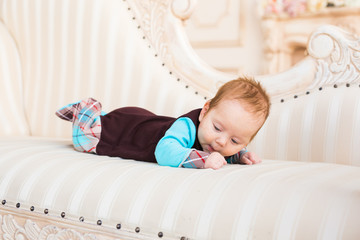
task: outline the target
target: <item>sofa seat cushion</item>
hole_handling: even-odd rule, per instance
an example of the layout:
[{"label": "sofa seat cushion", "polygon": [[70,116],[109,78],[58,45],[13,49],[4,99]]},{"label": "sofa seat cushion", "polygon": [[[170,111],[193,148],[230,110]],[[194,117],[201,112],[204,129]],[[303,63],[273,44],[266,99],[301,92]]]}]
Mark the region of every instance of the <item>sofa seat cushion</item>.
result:
[{"label": "sofa seat cushion", "polygon": [[306,239],[334,237],[348,239],[360,236],[360,230],[357,226],[360,214],[360,168],[351,166],[323,163],[312,163],[266,160],[260,164],[251,166],[237,165],[228,165],[219,170],[210,170],[182,169],[158,166],[157,164],[140,162],[76,152],[68,140],[26,137],[0,138],[0,199],[4,203],[0,207],[0,215],[4,215],[4,209],[17,209],[37,213],[46,217],[64,218],[77,224],[83,219],[83,225],[95,225],[101,220],[101,228],[116,230],[117,224],[121,224],[120,235],[122,231],[130,232],[151,238],[158,238],[159,231],[168,239],[179,239],[183,236],[193,239],[238,239],[244,237],[263,239],[288,239],[293,238]]}]

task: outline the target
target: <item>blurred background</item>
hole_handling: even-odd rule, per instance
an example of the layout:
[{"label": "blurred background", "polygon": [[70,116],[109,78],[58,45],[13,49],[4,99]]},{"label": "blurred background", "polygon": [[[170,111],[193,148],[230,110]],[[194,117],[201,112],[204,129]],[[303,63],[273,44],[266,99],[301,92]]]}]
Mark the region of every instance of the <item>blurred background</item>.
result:
[{"label": "blurred background", "polygon": [[331,24],[339,26],[355,34],[360,34],[360,0],[197,0],[197,5],[190,19],[185,22],[185,26],[192,45],[199,56],[213,67],[229,73],[255,75],[276,73],[286,70],[306,56],[306,47],[308,38],[313,30],[323,24]]}]

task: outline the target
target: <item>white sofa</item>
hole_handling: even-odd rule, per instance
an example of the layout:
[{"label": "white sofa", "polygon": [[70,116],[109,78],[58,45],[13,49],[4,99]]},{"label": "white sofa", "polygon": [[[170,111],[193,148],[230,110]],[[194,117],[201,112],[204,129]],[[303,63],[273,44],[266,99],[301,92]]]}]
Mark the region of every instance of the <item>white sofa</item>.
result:
[{"label": "white sofa", "polygon": [[268,121],[248,148],[265,158],[263,163],[254,166],[228,165],[219,170],[200,170],[163,167],[153,164],[74,152],[71,143],[71,124],[57,119],[54,113],[59,106],[91,96],[102,102],[105,111],[122,106],[134,105],[144,107],[156,113],[178,116],[193,108],[201,107],[214,93],[221,83],[236,77],[215,70],[204,63],[193,52],[184,33],[182,21],[190,16],[195,1],[167,0],[0,0],[0,109],[3,114],[0,120],[0,239],[333,239],[360,239],[360,191],[360,39],[334,26],[324,26],[309,36],[308,57],[297,65],[285,72],[269,76],[257,76],[272,96],[272,110]]}]

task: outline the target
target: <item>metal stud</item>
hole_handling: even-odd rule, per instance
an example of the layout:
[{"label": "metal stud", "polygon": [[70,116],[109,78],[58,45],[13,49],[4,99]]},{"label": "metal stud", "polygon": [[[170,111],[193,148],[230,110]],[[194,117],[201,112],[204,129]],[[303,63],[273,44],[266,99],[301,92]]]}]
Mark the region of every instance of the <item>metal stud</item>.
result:
[{"label": "metal stud", "polygon": [[6,200],[2,200],[2,205],[5,205],[6,204]]},{"label": "metal stud", "polygon": [[65,216],[65,212],[61,212],[61,217],[64,218]]},{"label": "metal stud", "polygon": [[16,206],[16,208],[20,208],[20,203],[17,203]]},{"label": "metal stud", "polygon": [[34,205],[33,207],[32,205],[30,208],[30,211],[34,211],[35,209]]},{"label": "metal stud", "polygon": [[347,82],[346,87],[350,87],[350,84],[348,83]]},{"label": "metal stud", "polygon": [[295,95],[294,94],[294,98],[297,98],[299,96]]},{"label": "metal stud", "polygon": [[308,95],[311,93],[308,91],[305,93]]},{"label": "metal stud", "polygon": [[117,229],[121,229],[121,224],[117,224],[116,227]]},{"label": "metal stud", "polygon": [[138,227],[136,227],[135,230],[136,233],[139,233],[140,232],[140,228]]},{"label": "metal stud", "polygon": [[159,232],[158,235],[159,238],[162,238],[163,236],[163,232]]},{"label": "metal stud", "polygon": [[102,221],[100,220],[98,220],[97,223],[97,225],[102,225]]},{"label": "metal stud", "polygon": [[82,215],[79,219],[80,222],[84,222],[84,217]]},{"label": "metal stud", "polygon": [[321,92],[322,88],[322,87],[320,87],[319,89]]},{"label": "metal stud", "polygon": [[44,213],[47,214],[49,213],[49,210],[48,209],[44,209]]},{"label": "metal stud", "polygon": [[284,101],[284,99],[281,99],[280,102],[283,103]]},{"label": "metal stud", "polygon": [[332,87],[337,88],[338,87],[337,84],[333,84],[335,85]]}]

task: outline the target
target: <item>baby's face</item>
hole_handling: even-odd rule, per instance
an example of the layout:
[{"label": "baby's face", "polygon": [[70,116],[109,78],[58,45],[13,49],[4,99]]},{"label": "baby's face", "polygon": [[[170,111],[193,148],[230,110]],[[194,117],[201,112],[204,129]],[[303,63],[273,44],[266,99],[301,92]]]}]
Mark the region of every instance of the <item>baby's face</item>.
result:
[{"label": "baby's face", "polygon": [[218,105],[209,111],[209,102],[205,104],[199,116],[200,124],[198,130],[198,139],[204,151],[209,153],[214,152],[218,152],[223,156],[230,156],[235,154],[248,145],[252,137],[262,125],[264,119],[260,119],[244,109],[238,100],[221,100]]}]

